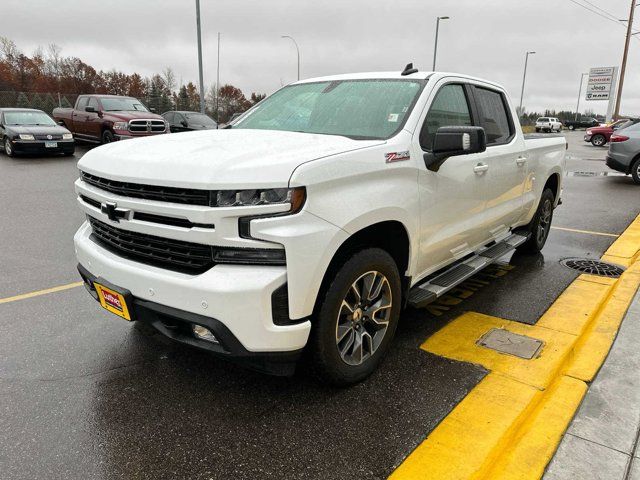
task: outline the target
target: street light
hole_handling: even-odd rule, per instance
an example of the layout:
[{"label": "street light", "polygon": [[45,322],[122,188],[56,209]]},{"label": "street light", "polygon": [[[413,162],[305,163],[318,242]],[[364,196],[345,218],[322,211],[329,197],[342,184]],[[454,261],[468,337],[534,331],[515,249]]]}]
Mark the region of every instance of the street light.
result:
[{"label": "street light", "polygon": [[432,71],[435,71],[436,67],[436,63],[437,51],[438,40],[439,26],[440,20],[446,20],[451,18],[448,16],[440,16],[438,17],[437,18],[436,26],[435,41],[434,49],[433,62],[433,66]]},{"label": "street light", "polygon": [[524,92],[528,60],[528,56],[537,53],[534,51],[527,51],[526,53],[524,71],[522,84],[519,111],[519,116],[521,117],[523,112],[522,111],[523,98]]},{"label": "street light", "polygon": [[581,89],[585,75],[590,75],[587,73],[582,73],[579,87],[578,98],[577,103],[576,112],[574,120],[577,121],[578,119],[579,105],[580,103]]},{"label": "street light", "polygon": [[203,72],[202,51],[201,32],[200,9],[200,0],[196,0],[196,10],[197,32],[197,43],[198,53],[199,71],[200,103],[200,107],[201,113],[205,113],[204,85],[203,84]]},{"label": "street light", "polygon": [[293,41],[294,44],[296,48],[297,54],[297,79],[300,80],[300,53],[298,45],[295,39],[292,37],[288,35],[282,35],[281,38],[287,38]]}]

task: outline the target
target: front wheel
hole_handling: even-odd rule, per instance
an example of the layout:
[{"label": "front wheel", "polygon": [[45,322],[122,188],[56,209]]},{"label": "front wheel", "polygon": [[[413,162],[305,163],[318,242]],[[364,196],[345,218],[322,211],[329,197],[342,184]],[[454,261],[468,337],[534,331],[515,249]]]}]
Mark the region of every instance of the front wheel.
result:
[{"label": "front wheel", "polygon": [[114,136],[112,132],[108,130],[105,130],[102,135],[101,139],[101,143],[104,144],[110,143],[114,141]]},{"label": "front wheel", "polygon": [[6,155],[10,157],[13,157],[15,154],[11,145],[9,138],[5,138],[4,143],[4,150]]},{"label": "front wheel", "polygon": [[571,131],[575,129],[576,128],[572,125],[569,125],[567,128]]},{"label": "front wheel", "polygon": [[631,168],[631,173],[634,183],[640,185],[640,158],[639,157],[634,163]]},{"label": "front wheel", "polygon": [[597,134],[592,137],[591,141],[592,145],[598,147],[602,146],[606,144],[606,139],[603,135],[599,134]]},{"label": "front wheel", "polygon": [[550,230],[553,216],[554,202],[555,200],[553,192],[548,188],[543,191],[539,205],[530,223],[522,229],[530,234],[529,239],[517,248],[518,251],[525,253],[530,253],[534,254],[540,252],[546,243]]},{"label": "front wheel", "polygon": [[384,357],[393,339],[399,318],[401,303],[401,281],[397,265],[393,259],[386,251],[376,248],[369,248],[356,253],[344,263],[327,289],[317,314],[312,321],[312,328],[309,346],[314,369],[321,379],[338,386],[344,386],[356,383],[366,378],[376,369]]}]

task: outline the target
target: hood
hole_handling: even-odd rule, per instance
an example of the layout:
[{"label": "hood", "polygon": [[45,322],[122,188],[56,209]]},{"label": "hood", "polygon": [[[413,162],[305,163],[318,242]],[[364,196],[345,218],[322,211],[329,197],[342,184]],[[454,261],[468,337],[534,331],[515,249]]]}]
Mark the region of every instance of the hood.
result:
[{"label": "hood", "polygon": [[587,129],[592,132],[598,133],[602,133],[613,132],[613,128],[610,126],[596,126],[594,127],[588,127]]},{"label": "hood", "polygon": [[59,125],[43,126],[45,125],[7,125],[6,130],[16,135],[22,134],[43,135],[60,135],[66,133],[70,133],[68,129]]},{"label": "hood", "polygon": [[156,185],[206,189],[254,188],[286,187],[294,169],[304,163],[333,155],[383,144],[383,140],[353,140],[346,137],[279,131],[240,129],[229,130],[209,130],[156,136],[116,142],[96,148],[85,154],[77,164],[80,169],[89,173],[115,180]]},{"label": "hood", "polygon": [[104,116],[112,117],[113,118],[124,121],[135,119],[150,119],[165,120],[162,116],[155,113],[150,112],[132,111],[105,111]]}]

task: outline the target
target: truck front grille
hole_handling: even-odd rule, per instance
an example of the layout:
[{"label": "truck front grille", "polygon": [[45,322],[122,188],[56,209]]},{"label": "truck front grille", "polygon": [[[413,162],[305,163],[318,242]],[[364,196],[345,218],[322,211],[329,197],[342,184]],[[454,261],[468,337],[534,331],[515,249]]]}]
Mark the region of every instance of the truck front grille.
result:
[{"label": "truck front grille", "polygon": [[81,172],[81,177],[83,181],[100,189],[122,196],[183,204],[211,206],[210,198],[212,197],[212,192],[205,190],[147,185],[112,180],[96,176],[85,172]]},{"label": "truck front grille", "polygon": [[129,131],[133,133],[159,133],[165,131],[165,123],[163,120],[145,119],[139,119],[135,120],[131,120],[129,123]]},{"label": "truck front grille", "polygon": [[91,217],[87,217],[93,231],[92,238],[106,249],[120,256],[143,263],[157,267],[190,274],[202,273],[214,265],[212,250],[210,246],[188,242],[175,240],[119,229]]}]

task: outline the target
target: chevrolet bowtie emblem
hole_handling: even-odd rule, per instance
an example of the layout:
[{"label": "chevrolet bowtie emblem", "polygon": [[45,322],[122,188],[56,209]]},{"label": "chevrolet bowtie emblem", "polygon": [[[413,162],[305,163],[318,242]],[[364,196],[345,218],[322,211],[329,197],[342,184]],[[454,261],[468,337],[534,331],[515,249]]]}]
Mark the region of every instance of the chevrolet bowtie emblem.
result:
[{"label": "chevrolet bowtie emblem", "polygon": [[114,202],[105,202],[101,204],[101,212],[107,215],[111,221],[118,222],[122,219],[130,220],[133,216],[133,212],[129,209],[117,208],[117,204]]}]

